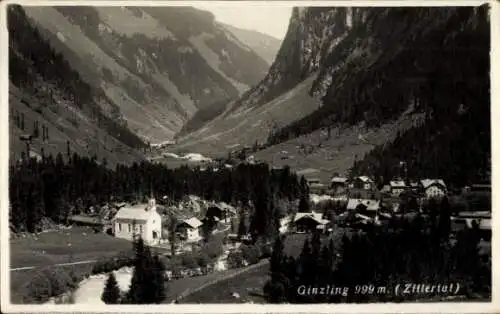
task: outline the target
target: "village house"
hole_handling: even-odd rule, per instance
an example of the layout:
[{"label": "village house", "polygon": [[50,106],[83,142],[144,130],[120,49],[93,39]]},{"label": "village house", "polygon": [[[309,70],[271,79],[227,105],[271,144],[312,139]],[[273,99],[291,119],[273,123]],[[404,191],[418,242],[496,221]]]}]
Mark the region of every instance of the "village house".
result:
[{"label": "village house", "polygon": [[330,188],[335,196],[336,195],[337,195],[346,193],[348,186],[348,179],[344,177],[336,176],[332,178],[330,184]]},{"label": "village house", "polygon": [[69,218],[69,220],[72,225],[79,226],[93,227],[94,228],[103,229],[104,227],[104,222],[101,218],[97,216],[79,215],[74,215]]},{"label": "village house", "polygon": [[380,193],[381,193],[385,195],[390,195],[391,193],[391,186],[387,184],[386,185],[382,185],[384,186],[380,189]]},{"label": "village house", "polygon": [[181,240],[188,241],[188,242],[195,241],[200,239],[200,234],[199,230],[202,224],[202,222],[195,217],[194,217],[187,219],[180,222],[177,227],[177,232]]},{"label": "village house", "polygon": [[326,192],[326,188],[325,184],[321,183],[320,179],[316,178],[308,178],[306,179],[309,189],[310,193],[319,194],[323,194]]},{"label": "village house", "polygon": [[421,189],[427,199],[436,198],[440,198],[444,197],[447,193],[447,187],[443,180],[439,179],[425,179],[420,181]]},{"label": "village house", "polygon": [[371,190],[375,188],[375,185],[373,180],[367,176],[359,176],[354,178],[353,179],[349,184],[349,188],[362,189],[367,190]]},{"label": "village house", "polygon": [[156,244],[160,242],[162,231],[162,222],[160,214],[158,213],[155,199],[151,198],[147,204],[142,204],[131,206],[124,206],[118,211],[113,219],[114,233],[116,237],[129,240],[133,240],[135,236],[141,236],[145,243],[149,245]]},{"label": "village house", "polygon": [[216,221],[221,221],[227,223],[229,223],[231,219],[237,215],[237,212],[235,208],[229,205],[224,202],[218,202],[220,203],[215,203],[209,204],[205,215],[206,218],[215,218]]},{"label": "village house", "polygon": [[411,181],[409,185],[409,188],[412,192],[419,193],[420,191],[419,183],[417,182]]},{"label": "village house", "polygon": [[400,194],[408,189],[408,187],[406,184],[403,180],[392,180],[394,181],[390,181],[390,190],[392,195],[395,196],[399,196]]},{"label": "village house", "polygon": [[317,230],[321,230],[321,232],[327,231],[327,225],[330,221],[322,218],[322,213],[309,212],[307,213],[296,213],[294,220],[294,225],[297,233],[312,232]]},{"label": "village house", "polygon": [[380,201],[376,200],[368,199],[355,199],[353,198],[348,200],[347,206],[347,210],[362,212],[370,212],[377,213],[380,208]]}]

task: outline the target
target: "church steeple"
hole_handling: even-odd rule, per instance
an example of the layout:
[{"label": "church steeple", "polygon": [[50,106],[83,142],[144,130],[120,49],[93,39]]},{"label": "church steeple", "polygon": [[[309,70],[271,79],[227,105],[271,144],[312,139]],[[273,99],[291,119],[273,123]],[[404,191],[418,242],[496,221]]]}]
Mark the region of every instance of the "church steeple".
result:
[{"label": "church steeple", "polygon": [[151,182],[150,185],[150,197],[148,201],[148,207],[147,205],[148,211],[155,210],[156,210],[156,201],[154,197],[153,186]]}]

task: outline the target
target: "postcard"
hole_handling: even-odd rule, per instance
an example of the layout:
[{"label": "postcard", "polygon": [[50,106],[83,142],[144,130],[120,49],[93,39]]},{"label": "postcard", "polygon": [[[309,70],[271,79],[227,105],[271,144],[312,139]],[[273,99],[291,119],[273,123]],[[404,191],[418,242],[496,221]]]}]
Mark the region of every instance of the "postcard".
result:
[{"label": "postcard", "polygon": [[212,312],[216,313],[299,312],[497,312],[493,246],[494,172],[494,122],[500,119],[494,96],[498,89],[494,44],[498,34],[498,4],[493,1],[111,1],[8,1],[2,4],[2,99],[3,104],[2,173],[2,311],[12,313],[33,312]]}]

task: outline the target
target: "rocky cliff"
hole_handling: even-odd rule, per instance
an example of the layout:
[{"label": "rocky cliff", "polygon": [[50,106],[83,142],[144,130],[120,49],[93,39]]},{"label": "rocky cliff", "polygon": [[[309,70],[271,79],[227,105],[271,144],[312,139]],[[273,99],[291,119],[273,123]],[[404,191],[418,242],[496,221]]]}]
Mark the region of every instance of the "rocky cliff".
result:
[{"label": "rocky cliff", "polygon": [[[341,172],[359,156],[368,152],[376,145],[386,146],[399,132],[403,133],[410,128],[425,128],[426,132],[412,132],[418,134],[427,134],[432,139],[447,128],[462,132],[481,126],[478,121],[483,121],[473,147],[481,147],[481,164],[487,165],[489,147],[489,58],[490,42],[488,6],[477,7],[365,8],[294,8],[286,36],[274,62],[265,78],[231,105],[223,114],[209,123],[202,129],[187,136],[180,140],[180,148],[186,150],[192,147],[204,147],[209,150],[218,143],[225,143],[225,149],[251,144],[257,141],[267,143],[261,147],[267,148],[301,138],[288,146],[290,150],[311,145],[310,134],[320,141],[309,151],[324,150],[327,141],[338,139],[325,153],[329,165],[335,164],[335,159],[329,158],[332,151],[342,160]],[[363,134],[374,134],[373,141],[368,142]],[[273,160],[277,158],[261,153],[261,158]],[[430,141],[421,147],[433,147]],[[344,138],[355,138],[352,144]],[[457,156],[465,152],[456,149]],[[451,164],[454,159],[446,157]],[[377,130],[385,130],[382,135]]]}]

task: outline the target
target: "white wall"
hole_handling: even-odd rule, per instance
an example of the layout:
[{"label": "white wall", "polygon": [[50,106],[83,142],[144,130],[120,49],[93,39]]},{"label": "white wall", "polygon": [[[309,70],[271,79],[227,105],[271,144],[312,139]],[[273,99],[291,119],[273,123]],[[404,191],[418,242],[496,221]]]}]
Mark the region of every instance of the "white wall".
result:
[{"label": "white wall", "polygon": [[[129,240],[133,240],[133,237],[134,233],[138,235],[139,235],[142,225],[143,234],[146,227],[146,222],[138,221],[135,222],[135,231],[133,230],[134,228],[134,224],[132,221],[126,220],[116,220],[114,224],[114,233],[115,237],[121,238]],[[120,223],[121,225],[121,231],[120,228]]]},{"label": "white wall", "polygon": [[441,188],[437,186],[431,186],[427,188],[425,192],[427,197],[430,198],[438,197],[442,197],[445,195],[445,191]]},{"label": "white wall", "polygon": [[[131,221],[127,220],[121,220],[117,219],[114,224],[114,233],[116,237],[125,239],[129,240],[133,240],[133,234],[140,235],[146,244],[153,244],[158,243],[161,238],[162,232],[161,217],[156,211],[152,212],[147,221],[135,221],[135,230],[133,230],[134,225]],[[156,231],[156,239],[153,238],[153,232]],[[119,225],[119,224],[121,224],[121,231]],[[129,224],[130,226],[130,232],[129,229]]]}]

